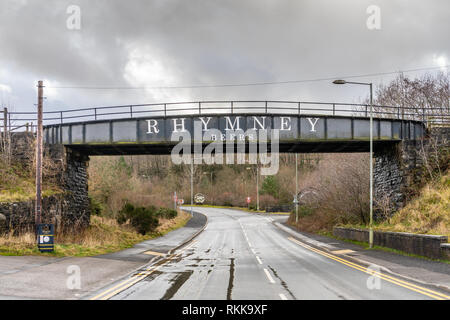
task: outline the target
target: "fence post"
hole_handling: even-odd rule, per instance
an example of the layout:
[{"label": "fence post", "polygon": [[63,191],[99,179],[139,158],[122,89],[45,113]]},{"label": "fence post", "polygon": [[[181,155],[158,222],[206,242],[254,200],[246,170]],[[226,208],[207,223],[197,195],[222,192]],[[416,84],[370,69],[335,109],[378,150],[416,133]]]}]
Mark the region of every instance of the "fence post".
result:
[{"label": "fence post", "polygon": [[4,141],[6,141],[7,127],[8,111],[8,110],[5,106],[4,110],[3,119],[4,128],[3,133],[3,137]]},{"label": "fence post", "polygon": [[198,105],[199,111],[199,115],[201,115],[201,103],[199,100]]},{"label": "fence post", "polygon": [[335,116],[335,103],[333,103],[333,116]]},{"label": "fence post", "polygon": [[300,117],[301,111],[301,102],[298,102],[298,114]]},{"label": "fence post", "polygon": [[97,120],[97,108],[94,108],[94,120]]},{"label": "fence post", "polygon": [[265,112],[267,115],[268,107],[268,103],[269,102],[265,101]]},{"label": "fence post", "polygon": [[233,114],[233,101],[231,101],[231,114]]},{"label": "fence post", "polygon": [[130,110],[130,118],[133,118],[133,112],[132,105],[129,106]]}]

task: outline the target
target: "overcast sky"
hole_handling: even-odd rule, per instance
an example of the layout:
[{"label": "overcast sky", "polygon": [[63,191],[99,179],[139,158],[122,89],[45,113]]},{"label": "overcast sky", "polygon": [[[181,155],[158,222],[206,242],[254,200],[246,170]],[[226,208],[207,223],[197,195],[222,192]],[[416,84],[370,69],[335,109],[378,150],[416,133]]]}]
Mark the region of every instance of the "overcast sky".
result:
[{"label": "overcast sky", "polygon": [[[33,110],[36,99],[36,82],[42,79],[45,83],[45,110],[53,110],[92,106],[176,101],[232,99],[358,102],[366,96],[367,88],[331,85],[329,81],[260,86],[178,89],[103,90],[60,89],[50,88],[58,86],[119,87],[159,87],[254,83],[337,77],[449,65],[450,55],[450,0],[308,0],[165,0],[127,1],[100,0],[72,1],[54,0],[0,0],[0,103],[16,110]],[[369,29],[367,8],[372,5],[380,7],[381,29]],[[69,29],[74,26],[74,11],[66,12],[71,4],[80,7],[81,28]],[[374,76],[356,79],[360,81],[388,82],[393,76]],[[423,72],[408,73],[411,77]]]}]

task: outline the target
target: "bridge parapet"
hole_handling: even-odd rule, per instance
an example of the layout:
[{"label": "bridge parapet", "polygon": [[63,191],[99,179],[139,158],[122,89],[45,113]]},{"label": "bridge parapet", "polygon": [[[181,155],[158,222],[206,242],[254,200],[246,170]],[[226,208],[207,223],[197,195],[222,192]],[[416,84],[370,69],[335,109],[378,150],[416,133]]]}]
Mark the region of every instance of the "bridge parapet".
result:
[{"label": "bridge parapet", "polygon": [[[99,150],[112,146],[116,149],[125,149],[134,145],[147,146],[147,153],[169,153],[168,149],[159,150],[157,145],[172,145],[176,142],[172,138],[173,133],[188,133],[193,141],[200,138],[205,142],[237,140],[242,139],[246,141],[257,140],[257,135],[248,134],[249,130],[257,133],[262,130],[266,131],[270,140],[272,130],[279,130],[280,145],[299,145],[303,143],[310,144],[312,152],[336,152],[335,147],[331,148],[331,144],[322,144],[328,142],[345,147],[344,145],[353,146],[355,151],[366,151],[370,135],[370,119],[365,117],[309,115],[269,114],[248,114],[229,115],[181,116],[116,119],[112,120],[102,120],[45,126],[44,139],[47,144],[61,144],[79,147],[84,147],[88,150],[94,147]],[[404,140],[420,140],[426,133],[426,128],[421,121],[375,118],[373,122],[373,137],[375,142],[396,142]],[[295,147],[281,150],[287,152],[299,152]],[[199,126],[201,133],[201,138],[195,133],[195,125]],[[205,140],[203,135],[211,132]]]}]

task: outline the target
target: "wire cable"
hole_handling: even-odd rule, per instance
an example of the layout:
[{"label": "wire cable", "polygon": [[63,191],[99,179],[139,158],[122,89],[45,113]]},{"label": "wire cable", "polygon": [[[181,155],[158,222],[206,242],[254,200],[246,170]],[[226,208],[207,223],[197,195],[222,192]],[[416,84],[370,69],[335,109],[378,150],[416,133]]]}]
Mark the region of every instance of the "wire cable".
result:
[{"label": "wire cable", "polygon": [[448,68],[450,65],[445,65],[445,66],[421,68],[386,72],[355,75],[332,77],[311,79],[295,80],[264,82],[233,84],[223,84],[201,85],[179,86],[145,86],[139,87],[135,86],[121,87],[95,86],[47,86],[47,88],[58,89],[72,89],[95,90],[140,90],[159,89],[157,90],[166,89],[185,89],[208,88],[235,87],[242,87],[259,86],[274,85],[293,84],[334,80],[338,78],[346,79],[368,77],[380,76],[396,74],[430,70]]}]

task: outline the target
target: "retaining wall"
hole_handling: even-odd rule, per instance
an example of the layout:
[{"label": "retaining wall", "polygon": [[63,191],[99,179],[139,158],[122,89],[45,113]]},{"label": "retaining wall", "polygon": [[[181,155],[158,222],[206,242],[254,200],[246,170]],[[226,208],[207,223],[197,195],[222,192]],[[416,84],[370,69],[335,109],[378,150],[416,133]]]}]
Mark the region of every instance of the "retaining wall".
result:
[{"label": "retaining wall", "polygon": [[[449,258],[444,256],[449,254],[450,250],[447,237],[438,235],[429,235],[395,232],[388,232],[374,231],[374,245],[400,250],[409,253],[423,256],[435,259],[443,258],[447,259]],[[333,235],[339,238],[364,242],[369,242],[369,231],[365,230],[350,228],[335,227],[333,230]],[[442,244],[446,244],[443,247]]]}]

